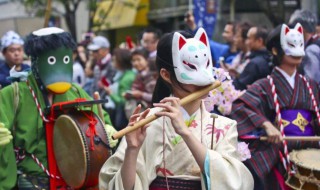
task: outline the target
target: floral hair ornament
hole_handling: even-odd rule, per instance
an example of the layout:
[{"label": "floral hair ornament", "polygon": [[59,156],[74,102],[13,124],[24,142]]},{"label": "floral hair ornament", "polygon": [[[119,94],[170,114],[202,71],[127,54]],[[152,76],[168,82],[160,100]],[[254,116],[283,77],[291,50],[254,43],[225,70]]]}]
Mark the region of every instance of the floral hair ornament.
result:
[{"label": "floral hair ornament", "polygon": [[213,67],[209,42],[206,32],[203,28],[199,28],[194,37],[195,38],[189,38],[187,39],[179,33],[175,31],[173,39],[172,46],[173,64],[175,68],[175,74],[177,79],[180,83],[187,84],[191,84],[199,86],[205,86],[213,83],[215,80],[212,73]]},{"label": "floral hair ornament", "polygon": [[300,23],[297,23],[293,29],[291,29],[285,24],[282,25],[281,32],[280,40],[281,42],[281,46],[283,50],[285,55],[292,56],[300,57],[305,55],[304,46],[303,28],[302,27]]}]

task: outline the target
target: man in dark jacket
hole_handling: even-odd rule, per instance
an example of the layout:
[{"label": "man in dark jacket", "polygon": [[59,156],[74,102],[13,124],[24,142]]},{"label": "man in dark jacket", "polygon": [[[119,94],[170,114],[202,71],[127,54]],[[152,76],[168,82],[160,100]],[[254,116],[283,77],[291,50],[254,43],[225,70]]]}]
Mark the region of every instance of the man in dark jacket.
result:
[{"label": "man in dark jacket", "polygon": [[266,38],[268,34],[267,30],[263,28],[257,27],[252,27],[248,32],[247,37],[248,35],[246,43],[251,52],[249,58],[250,60],[246,67],[245,67],[243,72],[233,81],[233,85],[234,85],[236,89],[241,90],[247,89],[247,86],[252,84],[253,83],[257,80],[265,77],[271,73],[271,59],[270,55],[267,50],[265,44]]}]

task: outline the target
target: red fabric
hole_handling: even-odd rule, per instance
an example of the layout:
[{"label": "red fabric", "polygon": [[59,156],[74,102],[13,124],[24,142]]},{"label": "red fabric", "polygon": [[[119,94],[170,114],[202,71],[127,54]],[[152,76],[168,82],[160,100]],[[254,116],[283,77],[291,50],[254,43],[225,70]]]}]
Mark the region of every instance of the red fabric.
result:
[{"label": "red fabric", "polygon": [[[50,120],[50,121],[46,123],[46,131],[47,149],[47,153],[48,165],[49,173],[55,176],[61,176],[58,168],[56,162],[53,149],[53,135],[54,119],[53,121],[51,117]],[[50,190],[56,190],[58,186],[67,186],[67,185],[63,179],[58,179],[50,177],[49,176],[50,184]]]},{"label": "red fabric", "polygon": [[291,188],[286,185],[285,182],[284,178],[276,168],[273,168],[272,170],[277,179],[278,182],[282,190],[291,190]]},{"label": "red fabric", "polygon": [[[73,101],[63,102],[54,104],[51,106],[51,110],[49,118],[49,123],[48,121],[45,125],[46,132],[47,150],[48,167],[49,173],[55,176],[61,176],[55,159],[53,148],[53,132],[55,120],[58,117],[55,114],[54,108],[56,107],[60,107],[61,111],[63,105],[73,103],[86,101],[86,99],[82,98],[78,98],[80,99],[76,99]],[[62,178],[58,179],[50,177],[49,176],[50,184],[50,190],[56,190],[58,186],[59,187],[62,187],[58,189],[68,189],[63,187],[69,187],[66,183]]]}]

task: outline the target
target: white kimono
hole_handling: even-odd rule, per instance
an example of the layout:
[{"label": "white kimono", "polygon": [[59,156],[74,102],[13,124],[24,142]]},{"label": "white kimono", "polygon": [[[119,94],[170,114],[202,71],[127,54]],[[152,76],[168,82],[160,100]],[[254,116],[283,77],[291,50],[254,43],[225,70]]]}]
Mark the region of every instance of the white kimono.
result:
[{"label": "white kimono", "polygon": [[[253,178],[250,172],[238,158],[237,145],[237,130],[235,121],[221,116],[215,119],[214,129],[212,129],[212,119],[209,112],[207,112],[202,104],[201,108],[196,111],[191,117],[183,110],[187,125],[200,142],[208,148],[204,168],[205,171],[201,172],[191,152],[181,137],[176,134],[169,117],[161,117],[151,123],[151,126],[147,128],[147,136],[140,150],[138,157],[134,190],[148,190],[151,183],[158,176],[164,177],[166,172],[167,178],[174,178],[190,180],[201,180],[202,190],[253,190]],[[100,171],[99,182],[99,189],[118,190],[124,190],[123,186],[120,169],[122,165],[127,144],[125,138],[123,138],[115,154],[108,159]],[[165,154],[166,167],[164,169],[163,158]],[[211,150],[212,133],[213,131],[213,150]],[[157,112],[157,108],[153,108],[150,114]],[[163,133],[165,141],[163,144]]]}]

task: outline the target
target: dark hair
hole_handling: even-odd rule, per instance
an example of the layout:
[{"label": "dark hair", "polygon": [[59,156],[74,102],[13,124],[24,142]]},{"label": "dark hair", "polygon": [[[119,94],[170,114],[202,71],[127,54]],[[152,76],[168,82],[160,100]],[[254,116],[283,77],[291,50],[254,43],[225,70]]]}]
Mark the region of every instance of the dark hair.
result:
[{"label": "dark hair", "polygon": [[[280,41],[281,29],[282,25],[279,25],[271,31],[266,40],[266,46],[269,51],[270,51],[273,56],[273,65],[275,66],[279,66],[281,63],[284,53],[283,49],[282,49]],[[275,48],[277,52],[277,55],[274,55],[272,52],[272,48]]]},{"label": "dark hair", "polygon": [[244,40],[247,39],[247,34],[249,30],[252,26],[251,24],[247,22],[244,22],[237,25],[237,30],[241,30],[241,36]]},{"label": "dark hair", "polygon": [[[85,60],[82,60],[82,57],[81,59],[80,54],[78,50],[78,47],[82,47],[80,46],[84,47],[85,51],[87,50],[86,49],[81,43],[78,43],[77,46],[73,51],[73,52],[76,56],[75,57],[74,62],[79,62],[83,69],[84,67],[85,69]],[[87,52],[86,52],[85,52],[86,60],[87,58],[88,57]]]},{"label": "dark hair", "polygon": [[49,50],[54,50],[62,47],[71,48],[73,51],[76,47],[76,44],[73,39],[70,33],[68,32],[61,32],[63,33],[59,33],[48,35],[42,36],[38,36],[31,34],[27,36],[24,46],[25,52],[28,56],[30,56],[34,58]]},{"label": "dark hair", "polygon": [[232,31],[235,36],[236,30],[237,23],[232,21],[229,21],[225,24],[228,25],[232,25]]},{"label": "dark hair", "polygon": [[[172,52],[172,43],[174,32],[170,33],[168,33],[163,36],[160,40],[157,46],[157,50],[156,65],[159,73],[162,68],[166,69],[170,74],[171,79],[174,83],[178,84],[181,89],[181,83],[178,82],[176,77],[175,74],[173,63]],[[172,93],[172,89],[171,85],[164,81],[160,75],[161,74],[159,74],[153,94],[152,101],[152,103],[156,103],[163,99],[163,98],[167,97]],[[186,38],[190,38],[194,36],[193,35],[185,31],[180,31],[178,32]]]},{"label": "dark hair", "polygon": [[135,49],[131,52],[131,56],[137,55],[141,55],[142,56],[146,59],[150,58],[149,57],[149,52],[144,48],[137,48]]},{"label": "dark hair", "polygon": [[317,22],[317,18],[314,13],[313,13],[309,10],[296,10],[291,16],[289,23],[290,28],[291,27],[293,27],[298,23],[300,23],[302,26],[305,32],[310,33],[315,33],[316,31]]},{"label": "dark hair", "polygon": [[119,67],[124,70],[130,69],[132,68],[131,59],[131,52],[127,49],[116,48],[115,50],[114,48],[113,55],[114,55],[117,62],[118,65],[119,63]]},{"label": "dark hair", "polygon": [[155,40],[159,40],[161,38],[162,34],[161,30],[158,29],[153,27],[149,27],[145,29],[144,29],[143,33],[153,33],[154,34],[154,38]]},{"label": "dark hair", "polygon": [[263,41],[264,46],[266,44],[266,40],[268,36],[268,30],[265,28],[261,27],[257,27],[256,26],[257,30],[255,37],[257,39],[261,38]]}]

